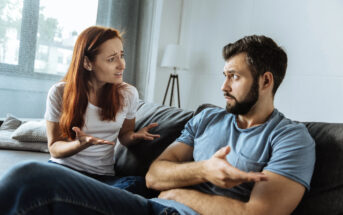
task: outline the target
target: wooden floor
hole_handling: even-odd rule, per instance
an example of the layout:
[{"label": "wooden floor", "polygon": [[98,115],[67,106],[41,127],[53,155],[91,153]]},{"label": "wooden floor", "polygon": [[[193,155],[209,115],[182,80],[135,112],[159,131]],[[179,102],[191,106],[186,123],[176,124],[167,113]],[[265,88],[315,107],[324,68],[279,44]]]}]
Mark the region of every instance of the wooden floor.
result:
[{"label": "wooden floor", "polygon": [[35,161],[39,161],[46,162],[50,159],[50,154],[48,153],[36,152],[24,151],[8,150],[0,149],[0,177],[9,169],[16,164],[17,164],[24,161],[30,161],[28,160]]}]

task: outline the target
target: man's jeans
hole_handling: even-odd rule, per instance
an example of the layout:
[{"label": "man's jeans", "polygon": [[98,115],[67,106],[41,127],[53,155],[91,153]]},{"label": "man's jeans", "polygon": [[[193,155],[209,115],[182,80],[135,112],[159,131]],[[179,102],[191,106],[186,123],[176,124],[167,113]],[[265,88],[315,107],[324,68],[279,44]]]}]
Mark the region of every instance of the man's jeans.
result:
[{"label": "man's jeans", "polygon": [[60,214],[64,215],[75,214],[102,214],[131,215],[138,214],[142,215],[155,214],[179,214],[175,209],[166,207],[143,197],[119,188],[106,184],[77,172],[61,166],[47,163],[30,162],[18,165],[13,168],[0,179],[0,214]]}]

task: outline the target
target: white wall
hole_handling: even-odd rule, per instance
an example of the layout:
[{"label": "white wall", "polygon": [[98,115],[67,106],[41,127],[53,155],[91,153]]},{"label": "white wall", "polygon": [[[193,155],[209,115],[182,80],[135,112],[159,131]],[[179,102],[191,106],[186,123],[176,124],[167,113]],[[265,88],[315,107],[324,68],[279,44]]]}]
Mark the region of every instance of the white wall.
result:
[{"label": "white wall", "polygon": [[[238,1],[232,0],[164,0],[160,32],[158,65],[164,48],[167,43],[177,42],[187,44],[190,50],[190,70],[180,73],[181,101],[182,108],[194,110],[197,106],[203,103],[211,103],[221,106],[225,104],[220,88],[223,81],[222,69],[224,64],[221,54],[222,47],[228,43],[233,42],[244,36],[254,34],[261,34],[271,37],[286,50],[289,59],[286,77],[275,96],[275,106],[288,117],[295,120],[308,121],[343,122],[343,33],[343,1],[339,0],[324,1],[320,0],[242,0]],[[158,103],[162,102],[164,92],[170,70],[157,67],[154,101]],[[182,19],[178,18],[182,13]]]}]

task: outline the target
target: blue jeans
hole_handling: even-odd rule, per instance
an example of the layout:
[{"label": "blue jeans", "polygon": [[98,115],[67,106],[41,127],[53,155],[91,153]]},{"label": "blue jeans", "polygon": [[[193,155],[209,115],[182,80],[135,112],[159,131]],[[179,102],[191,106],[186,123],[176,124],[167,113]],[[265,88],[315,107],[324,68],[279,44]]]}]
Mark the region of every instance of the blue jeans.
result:
[{"label": "blue jeans", "polygon": [[61,214],[65,215],[74,214],[102,214],[131,215],[138,214],[142,215],[155,214],[166,214],[174,215],[179,214],[175,209],[164,206],[141,196],[113,186],[104,183],[67,168],[55,164],[32,162],[16,165],[0,179],[0,214],[25,214],[29,215],[48,214]]},{"label": "blue jeans", "polygon": [[63,166],[63,167],[71,169],[80,173],[87,176],[102,182],[111,186],[126,190],[131,192],[135,194],[138,194],[144,197],[149,198],[157,197],[157,196],[159,192],[155,191],[156,190],[148,189],[146,186],[145,180],[143,177],[139,176],[131,176],[121,177],[115,176],[101,175],[93,174],[81,171],[76,170],[49,160],[48,162],[52,164]]}]

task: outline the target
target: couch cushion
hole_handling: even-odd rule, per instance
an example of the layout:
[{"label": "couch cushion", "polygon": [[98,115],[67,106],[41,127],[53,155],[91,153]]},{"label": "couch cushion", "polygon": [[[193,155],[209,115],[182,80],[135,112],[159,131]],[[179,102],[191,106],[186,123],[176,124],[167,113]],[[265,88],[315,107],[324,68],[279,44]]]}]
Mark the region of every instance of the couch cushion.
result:
[{"label": "couch cushion", "polygon": [[13,133],[11,137],[14,139],[25,142],[47,142],[46,128],[46,124],[44,119],[39,121],[28,121],[21,124]]},{"label": "couch cushion", "polygon": [[10,114],[7,114],[6,118],[5,119],[2,123],[0,129],[1,130],[13,130],[17,128],[21,125],[22,122],[14,116]]},{"label": "couch cushion", "polygon": [[49,152],[48,147],[46,142],[22,142],[11,138],[11,136],[13,132],[13,130],[0,130],[0,149],[10,149],[19,150],[30,151]]},{"label": "couch cushion", "polygon": [[326,214],[343,214],[343,135],[343,123],[330,123],[308,122],[303,123],[306,125],[311,135],[314,139],[316,143],[316,162],[314,172],[311,183],[311,188],[310,192],[306,193],[301,203],[295,211],[294,214],[309,214],[313,215]]},{"label": "couch cushion", "polygon": [[21,127],[22,122],[22,121],[13,116],[9,114],[8,114],[6,118],[2,124],[0,130],[0,149],[8,149],[19,150],[30,151],[49,152],[48,147],[46,141],[34,142],[27,142],[21,141],[17,139],[13,139],[12,136],[16,130],[14,129],[18,129]]},{"label": "couch cushion", "polygon": [[116,147],[115,156],[116,161],[115,168],[116,174],[121,176],[130,175],[138,175],[145,176],[146,173],[152,161],[170,144],[179,136],[186,122],[193,116],[193,112],[172,107],[163,106],[155,104],[140,102],[136,116],[136,124],[135,129],[136,131],[148,125],[153,122],[156,122],[160,125],[150,130],[151,133],[160,134],[160,137],[152,141],[142,141],[129,147],[118,144]]}]

